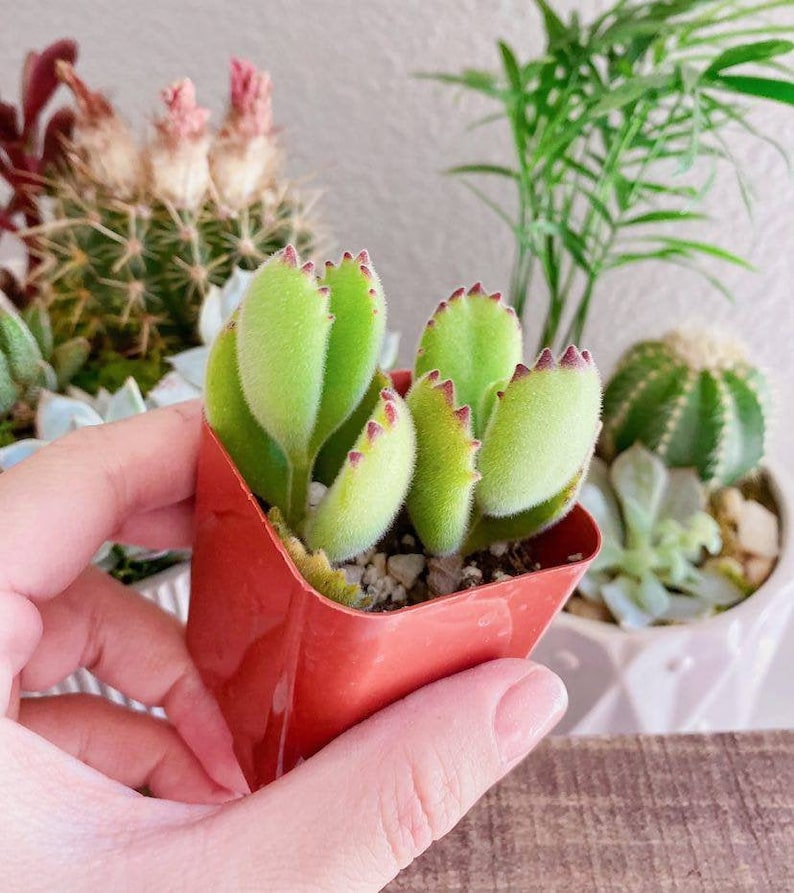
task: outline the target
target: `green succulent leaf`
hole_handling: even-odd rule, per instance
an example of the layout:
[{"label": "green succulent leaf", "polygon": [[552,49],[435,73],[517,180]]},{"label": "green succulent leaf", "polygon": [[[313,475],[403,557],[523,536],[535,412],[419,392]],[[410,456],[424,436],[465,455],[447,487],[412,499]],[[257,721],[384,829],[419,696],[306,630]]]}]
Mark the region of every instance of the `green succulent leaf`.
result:
[{"label": "green succulent leaf", "polygon": [[516,515],[498,518],[486,516],[480,516],[471,527],[461,551],[465,555],[483,549],[496,542],[512,542],[522,540],[540,533],[558,522],[568,513],[575,503],[584,474],[583,469],[554,496],[544,502]]},{"label": "green succulent leaf", "polygon": [[556,364],[549,350],[542,353],[533,369],[520,365],[497,402],[487,427],[478,459],[478,468],[483,476],[475,491],[475,498],[482,513],[496,517],[514,515],[550,499],[570,481],[589,459],[599,423],[601,396],[599,375],[587,351],[583,354],[571,346]]},{"label": "green succulent leaf", "polygon": [[626,526],[628,544],[634,548],[650,542],[665,497],[669,474],[661,459],[641,445],[637,444],[618,456],[612,464],[610,471],[610,478],[621,507]]},{"label": "green succulent leaf", "polygon": [[36,340],[21,317],[15,312],[0,308],[0,350],[5,356],[11,375],[16,382],[23,385],[35,384],[39,379],[42,360],[42,355]]},{"label": "green succulent leaf", "polygon": [[71,382],[74,377],[85,364],[90,354],[90,344],[85,338],[76,337],[58,345],[51,353],[52,365],[56,374],[58,390],[62,390]]},{"label": "green succulent leaf", "polygon": [[337,477],[306,523],[305,540],[312,550],[324,550],[332,562],[343,561],[367,549],[381,537],[392,523],[403,501],[409,486],[415,458],[415,433],[411,416],[403,400],[392,389],[384,389],[372,416],[363,429]]},{"label": "green succulent leaf", "polygon": [[214,340],[208,361],[205,394],[205,411],[208,422],[223,443],[232,460],[254,493],[272,505],[284,505],[287,498],[287,462],[281,449],[256,421],[243,394],[238,370],[237,341],[238,323],[235,315]]},{"label": "green succulent leaf", "polygon": [[451,379],[455,387],[456,398],[460,405],[470,405],[475,436],[481,436],[487,422],[486,411],[489,391],[495,383],[506,383],[521,358],[522,346],[521,329],[513,309],[502,303],[498,294],[488,295],[478,283],[467,293],[460,289],[440,305],[424,330],[417,354],[414,373],[416,379],[433,370],[438,371],[442,379]]},{"label": "green succulent leaf", "polygon": [[296,466],[308,465],[312,434],[316,423],[322,395],[326,352],[332,321],[329,311],[329,290],[318,285],[312,268],[299,268],[296,252],[290,245],[265,263],[257,272],[240,307],[237,341],[239,370],[244,395],[254,417]]},{"label": "green succulent leaf", "polygon": [[356,408],[340,427],[328,438],[319,453],[314,465],[313,478],[327,486],[331,485],[342,467],[348,454],[368,419],[370,418],[378,403],[381,391],[390,386],[391,380],[383,371],[376,370],[369,387]]},{"label": "green succulent leaf", "polygon": [[315,449],[319,449],[326,440],[350,415],[360,402],[373,376],[380,353],[386,326],[386,305],[381,284],[367,253],[363,250],[355,259],[348,251],[338,265],[327,264],[321,285],[330,288],[330,310],[335,319],[327,345],[324,386],[312,442]]},{"label": "green succulent leaf", "polygon": [[0,417],[8,413],[17,401],[18,397],[18,393],[17,388],[13,380],[8,363],[3,353],[0,353]]},{"label": "green succulent leaf", "polygon": [[25,322],[35,339],[44,358],[49,359],[53,352],[53,335],[51,323],[48,311],[40,302],[35,302],[24,311],[22,315]]},{"label": "green succulent leaf", "polygon": [[441,380],[438,372],[433,370],[416,381],[407,396],[406,401],[415,425],[417,450],[415,471],[407,499],[408,512],[423,544],[431,552],[438,555],[447,555],[459,550],[466,535],[472,507],[474,486],[479,478],[475,458],[479,443],[472,438],[471,413],[468,406],[456,408],[455,389],[451,380]]},{"label": "green succulent leaf", "polygon": [[342,571],[332,567],[324,551],[310,552],[286,524],[278,507],[272,507],[268,513],[268,519],[285,547],[287,552],[303,577],[317,592],[339,603],[354,607],[363,607],[364,596],[359,586],[348,583]]}]

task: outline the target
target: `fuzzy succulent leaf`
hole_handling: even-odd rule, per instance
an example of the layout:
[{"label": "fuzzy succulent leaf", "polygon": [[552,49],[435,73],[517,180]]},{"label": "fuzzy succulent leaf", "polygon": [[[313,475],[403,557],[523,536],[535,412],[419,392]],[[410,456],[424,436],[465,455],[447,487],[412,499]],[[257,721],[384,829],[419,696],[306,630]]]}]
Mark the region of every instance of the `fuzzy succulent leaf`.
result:
[{"label": "fuzzy succulent leaf", "polygon": [[90,344],[85,338],[77,337],[61,343],[51,352],[51,360],[56,376],[58,389],[64,389],[85,364],[90,354]]},{"label": "fuzzy succulent leaf", "polygon": [[12,377],[20,385],[32,385],[39,382],[41,374],[42,355],[36,340],[20,315],[15,312],[0,308],[0,350],[5,356]]},{"label": "fuzzy succulent leaf", "polygon": [[216,338],[211,350],[207,368],[207,380],[205,394],[205,412],[209,423],[221,440],[236,466],[254,493],[273,505],[284,505],[287,495],[287,464],[283,452],[255,419],[243,395],[238,368],[237,343],[237,320],[234,316]]},{"label": "fuzzy succulent leaf", "polygon": [[317,419],[323,387],[326,350],[332,323],[330,314],[328,289],[319,287],[313,272],[301,269],[294,249],[289,246],[265,263],[257,273],[240,308],[237,339],[239,369],[243,392],[254,417],[291,460],[305,465],[308,461],[311,438]]},{"label": "fuzzy succulent leaf", "polygon": [[54,343],[51,323],[49,314],[41,302],[35,302],[23,311],[22,316],[31,333],[34,337],[44,358],[52,357]]},{"label": "fuzzy succulent leaf", "polygon": [[384,389],[374,412],[361,433],[337,477],[306,523],[305,540],[312,550],[324,550],[332,562],[343,561],[365,550],[375,543],[389,527],[401,506],[410,483],[415,457],[415,433],[411,416],[403,400],[392,389]]},{"label": "fuzzy succulent leaf", "polygon": [[353,607],[361,607],[364,599],[361,587],[348,583],[342,571],[332,567],[323,551],[309,552],[301,541],[288,527],[278,507],[272,507],[268,513],[268,519],[282,542],[288,554],[306,581],[319,593],[337,602]]},{"label": "fuzzy succulent leaf", "polygon": [[464,555],[483,549],[495,542],[513,542],[537,535],[562,519],[570,510],[576,501],[585,472],[581,469],[570,482],[556,494],[544,502],[516,515],[498,518],[482,515],[472,526],[461,550]]},{"label": "fuzzy succulent leaf", "polygon": [[4,354],[0,352],[0,418],[9,412],[16,402],[18,395],[17,388],[12,377],[10,368]]},{"label": "fuzzy succulent leaf", "polygon": [[556,364],[548,351],[543,352],[532,370],[520,364],[495,406],[484,435],[477,465],[482,477],[475,491],[475,500],[484,514],[500,517],[517,514],[550,499],[572,479],[589,458],[599,422],[601,399],[599,375],[588,354],[583,355],[571,346]]},{"label": "fuzzy succulent leaf", "polygon": [[460,405],[470,405],[475,436],[481,437],[488,420],[486,413],[489,392],[496,383],[507,382],[521,358],[522,342],[520,325],[512,308],[502,303],[498,294],[488,295],[478,283],[466,294],[462,288],[440,305],[424,329],[416,358],[414,373],[416,380],[429,371],[438,370],[442,379],[451,379],[455,385],[456,397]]},{"label": "fuzzy succulent leaf", "polygon": [[327,263],[321,285],[330,288],[330,311],[335,320],[328,340],[323,391],[312,441],[315,449],[319,449],[326,440],[351,414],[359,404],[372,379],[381,350],[386,322],[386,305],[380,281],[371,264],[368,254],[363,251],[355,258],[347,252],[338,265]]},{"label": "fuzzy succulent leaf", "polygon": [[472,508],[474,487],[479,478],[475,459],[479,444],[472,436],[471,412],[468,406],[456,408],[455,389],[451,380],[441,380],[438,372],[433,370],[416,381],[407,396],[406,401],[415,425],[417,450],[415,471],[407,499],[408,513],[425,548],[437,555],[447,555],[459,550],[466,536]]},{"label": "fuzzy succulent leaf", "polygon": [[316,459],[313,472],[313,478],[327,486],[331,485],[342,467],[348,454],[368,419],[370,418],[378,403],[381,391],[390,386],[390,379],[383,371],[376,370],[368,388],[358,405],[345,421],[325,442]]}]

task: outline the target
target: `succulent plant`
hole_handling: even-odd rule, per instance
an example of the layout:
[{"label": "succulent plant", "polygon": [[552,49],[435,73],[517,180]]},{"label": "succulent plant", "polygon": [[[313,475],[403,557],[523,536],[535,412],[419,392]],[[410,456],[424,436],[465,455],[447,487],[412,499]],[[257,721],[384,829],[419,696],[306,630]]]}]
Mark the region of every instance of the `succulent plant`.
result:
[{"label": "succulent plant", "polygon": [[588,353],[571,346],[557,362],[546,350],[531,369],[521,364],[521,329],[514,312],[478,285],[443,302],[427,326],[417,356],[414,383],[403,402],[377,364],[385,331],[386,306],[382,288],[367,253],[345,253],[338,264],[328,262],[319,280],[311,263],[302,266],[290,245],[257,271],[239,308],[213,344],[207,371],[206,416],[254,493],[271,506],[270,519],[304,577],[332,599],[365,607],[365,593],[332,566],[364,553],[382,538],[404,503],[426,551],[440,555],[483,547],[496,540],[523,538],[555,522],[570,508],[591,454],[597,431],[600,407],[600,378]]},{"label": "succulent plant", "polygon": [[[319,279],[311,262],[301,265],[295,247],[288,246],[261,266],[238,310],[214,342],[207,370],[206,416],[254,492],[283,513],[285,525],[305,542],[312,552],[323,551],[331,561],[342,561],[366,549],[387,530],[404,500],[413,468],[415,441],[413,422],[403,401],[376,367],[385,331],[386,307],[382,287],[366,252],[345,254],[337,265],[328,261]],[[325,476],[329,489],[315,507],[309,507],[310,482],[321,475]]]},{"label": "succulent plant", "polygon": [[607,460],[639,441],[652,450],[670,467],[695,467],[704,482],[711,485],[730,485],[756,468],[764,455],[767,384],[762,373],[748,362],[741,346],[708,333],[673,331],[661,340],[638,343],[626,353],[605,390],[604,425],[598,448]]},{"label": "succulent plant", "polygon": [[593,460],[580,495],[581,502],[598,522],[603,538],[603,547],[578,589],[586,599],[605,606],[620,625],[626,628],[639,628],[659,622],[685,621],[708,616],[741,600],[747,594],[716,567],[704,566],[706,557],[719,554],[722,546],[719,525],[707,511],[707,493],[693,469],[668,469],[660,458],[640,444],[635,444],[616,458],[609,466],[598,458]]},{"label": "succulent plant", "polygon": [[208,126],[209,111],[198,105],[192,82],[183,79],[162,92],[167,112],[154,123],[152,139],[142,149],[106,97],[87,88],[67,60],[57,63],[58,76],[72,89],[76,102],[76,120],[63,165],[50,169],[46,185],[51,210],[44,221],[25,233],[31,250],[40,260],[28,284],[48,303],[57,332],[90,338],[95,359],[105,354],[155,358],[161,375],[166,355],[200,343],[197,332],[198,311],[211,286],[226,283],[235,268],[252,269],[289,241],[308,251],[313,242],[307,206],[281,174],[281,152],[273,130],[270,77],[246,62],[232,60],[231,97],[226,117],[216,134]]},{"label": "succulent plant", "polygon": [[531,368],[521,363],[522,329],[514,310],[503,303],[499,294],[487,294],[479,283],[466,292],[461,288],[440,305],[424,330],[414,368],[414,383],[406,399],[417,430],[417,463],[407,505],[411,519],[425,547],[434,554],[469,553],[500,540],[521,540],[555,523],[571,507],[588,464],[598,430],[601,396],[599,375],[589,353],[570,345],[557,362],[546,348]]},{"label": "succulent plant", "polygon": [[85,339],[77,337],[55,345],[49,314],[40,303],[33,304],[20,314],[0,302],[0,422],[7,422],[12,430],[28,428],[41,389],[60,390],[66,387],[85,362],[89,353],[89,345]]}]

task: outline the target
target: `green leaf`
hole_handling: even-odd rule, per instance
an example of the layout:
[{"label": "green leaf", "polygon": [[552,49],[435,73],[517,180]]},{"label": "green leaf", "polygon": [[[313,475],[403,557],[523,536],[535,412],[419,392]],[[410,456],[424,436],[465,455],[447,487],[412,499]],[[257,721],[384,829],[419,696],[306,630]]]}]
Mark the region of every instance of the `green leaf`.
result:
[{"label": "green leaf", "polygon": [[510,516],[497,518],[488,516],[481,516],[472,527],[460,551],[464,556],[485,548],[495,542],[513,542],[534,536],[561,520],[575,504],[584,472],[580,470],[568,484],[548,500],[523,512]]},{"label": "green leaf", "polygon": [[447,555],[459,550],[467,531],[475,484],[479,476],[476,472],[475,456],[479,444],[473,440],[470,411],[456,407],[454,388],[450,380],[443,381],[435,371],[418,378],[407,395],[406,402],[413,418],[416,431],[417,452],[415,469],[406,504],[413,523],[425,548],[435,555]]},{"label": "green leaf", "polygon": [[638,215],[621,221],[621,226],[627,226],[644,224],[658,222],[678,222],[704,220],[708,219],[707,215],[701,213],[671,210],[667,211],[663,210],[659,210]]},{"label": "green leaf", "polygon": [[518,172],[507,167],[493,164],[466,164],[448,168],[444,173],[454,175],[479,174],[488,174],[500,176],[515,180],[518,180],[520,176]]},{"label": "green leaf", "polygon": [[794,82],[776,80],[765,78],[749,76],[722,76],[716,83],[734,92],[742,94],[771,100],[790,105],[794,105]]},{"label": "green leaf", "polygon": [[[484,435],[477,466],[483,477],[475,490],[475,500],[484,514],[500,517],[517,514],[551,498],[582,468],[591,453],[600,417],[601,391],[598,373],[593,364],[579,359],[578,353],[572,347],[557,365],[545,350],[533,370],[520,366],[494,407]],[[575,362],[569,364],[567,358],[572,351]]]},{"label": "green leaf", "polygon": [[390,377],[380,370],[376,370],[369,387],[359,404],[350,416],[330,437],[323,446],[314,464],[313,478],[327,486],[331,485],[342,467],[348,453],[352,448],[365,424],[376,408],[381,391],[391,385]]},{"label": "green leaf", "polygon": [[330,311],[334,319],[327,345],[322,396],[312,439],[313,450],[317,451],[327,439],[350,415],[361,400],[373,376],[381,350],[386,324],[386,304],[380,281],[365,251],[355,258],[348,253],[337,266],[327,264],[321,284],[330,288]]},{"label": "green leaf", "polygon": [[84,365],[90,355],[91,345],[85,338],[77,337],[59,344],[52,352],[52,365],[55,371],[57,379],[57,386],[61,391],[69,384],[77,373]]},{"label": "green leaf", "polygon": [[235,315],[215,339],[208,359],[205,392],[205,412],[208,422],[220,439],[235,465],[252,491],[269,503],[284,508],[287,500],[288,471],[285,456],[273,439],[266,433],[253,416],[243,395],[239,374],[237,352],[237,318]]},{"label": "green leaf", "polygon": [[466,295],[461,288],[447,302],[442,302],[423,332],[415,362],[414,377],[418,379],[428,372],[438,370],[442,379],[452,379],[459,405],[468,405],[471,409],[475,436],[480,436],[487,422],[485,411],[489,388],[496,382],[507,382],[521,356],[522,348],[521,328],[514,311],[501,301],[498,294],[488,295],[480,289],[474,289]]},{"label": "green leaf", "polygon": [[503,41],[499,41],[498,45],[506,75],[511,88],[519,94],[523,92],[523,82],[520,67],[513,52],[507,44]]},{"label": "green leaf", "polygon": [[725,70],[742,64],[764,60],[790,53],[794,48],[794,43],[787,40],[765,40],[741,45],[729,48],[720,54],[709,66],[704,73],[704,77],[720,73]]},{"label": "green leaf", "polygon": [[726,250],[712,244],[698,241],[686,240],[670,237],[656,237],[661,244],[684,253],[699,253],[715,257],[727,262],[751,271],[755,271],[755,267],[744,259]]},{"label": "green leaf", "polygon": [[568,36],[568,29],[556,13],[545,0],[534,0],[541,12],[548,40],[547,45],[550,50],[557,44],[565,42]]},{"label": "green leaf", "polygon": [[38,377],[42,360],[41,352],[36,341],[21,316],[15,312],[0,308],[0,350],[4,355],[12,377],[20,385],[30,385],[35,383]]},{"label": "green leaf", "polygon": [[290,248],[275,255],[261,267],[252,281],[240,307],[237,341],[239,372],[245,398],[255,418],[296,465],[307,465],[311,439],[317,418],[323,388],[326,351],[332,323],[328,290],[320,289],[313,274],[298,267],[294,249]]},{"label": "green leaf", "polygon": [[336,479],[306,523],[305,537],[307,545],[313,550],[323,550],[332,562],[344,561],[374,545],[391,525],[407,493],[414,465],[415,453],[415,433],[411,415],[402,399],[393,390],[387,389],[381,393],[379,402],[370,420],[362,431]]},{"label": "green leaf", "polygon": [[625,107],[645,97],[650,93],[657,93],[661,91],[668,92],[675,86],[670,74],[655,74],[655,75],[639,76],[630,80],[604,95],[593,108],[592,113],[597,116]]},{"label": "green leaf", "polygon": [[3,353],[0,352],[0,418],[6,415],[12,409],[18,398],[18,390],[12,378],[8,363]]}]

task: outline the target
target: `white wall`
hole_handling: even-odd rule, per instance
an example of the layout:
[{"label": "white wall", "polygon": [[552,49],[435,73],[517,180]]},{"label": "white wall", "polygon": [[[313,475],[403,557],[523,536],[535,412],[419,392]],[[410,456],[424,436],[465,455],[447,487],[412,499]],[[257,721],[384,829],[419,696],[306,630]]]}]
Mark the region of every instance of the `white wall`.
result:
[{"label": "white wall", "polygon": [[[458,70],[466,65],[488,67],[496,64],[495,39],[506,35],[523,54],[541,48],[538,20],[528,1],[478,2],[474,0],[379,0],[345,4],[303,0],[238,0],[234,2],[140,0],[136,2],[0,0],[0,85],[5,96],[16,83],[24,51],[63,36],[75,36],[83,47],[79,71],[94,86],[110,87],[119,107],[140,126],[156,105],[158,88],[185,74],[197,82],[200,99],[220,113],[225,98],[227,58],[236,53],[270,69],[276,82],[275,115],[284,130],[293,175],[312,172],[327,191],[322,211],[339,247],[369,248],[390,296],[393,323],[404,330],[406,358],[431,307],[458,285],[481,279],[492,289],[507,287],[512,241],[500,222],[458,183],[439,175],[441,168],[464,161],[509,159],[509,145],[500,130],[465,133],[475,108],[456,100],[452,90],[411,78],[416,70]],[[603,281],[586,339],[606,371],[627,344],[684,320],[712,321],[739,333],[778,381],[779,411],[772,452],[794,469],[794,429],[789,410],[794,376],[794,181],[772,149],[737,136],[734,149],[758,187],[754,222],[749,221],[731,177],[723,178],[709,204],[716,221],[701,234],[748,256],[761,272],[721,271],[739,299],[735,307],[681,269],[650,265],[616,274]],[[757,115],[757,123],[794,151],[794,112],[769,104]],[[602,3],[561,1],[585,16]],[[792,9],[783,9],[778,20],[792,22]]]}]

